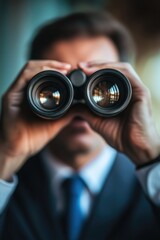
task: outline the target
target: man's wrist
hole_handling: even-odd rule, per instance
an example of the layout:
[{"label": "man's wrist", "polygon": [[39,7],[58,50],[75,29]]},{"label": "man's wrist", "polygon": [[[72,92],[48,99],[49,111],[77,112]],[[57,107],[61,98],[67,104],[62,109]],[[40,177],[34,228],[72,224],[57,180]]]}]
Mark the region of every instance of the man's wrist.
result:
[{"label": "man's wrist", "polygon": [[151,141],[149,144],[149,142],[144,145],[138,146],[139,147],[135,149],[134,148],[132,152],[134,154],[129,156],[132,161],[133,161],[137,168],[137,169],[148,165],[153,164],[158,161],[160,154],[160,140],[159,138],[155,140],[154,143],[151,144]]},{"label": "man's wrist", "polygon": [[16,170],[16,163],[18,159],[18,158],[10,156],[1,151],[0,154],[0,179],[3,179],[5,181],[11,182],[9,181],[11,180],[13,175],[15,174]]},{"label": "man's wrist", "polygon": [[10,149],[12,148],[7,145],[9,144],[3,143],[2,142],[1,138],[0,140],[0,179],[2,179],[6,181],[10,181],[12,177],[17,171],[19,167],[20,163],[23,163],[24,156],[15,154],[13,150],[13,153]]}]

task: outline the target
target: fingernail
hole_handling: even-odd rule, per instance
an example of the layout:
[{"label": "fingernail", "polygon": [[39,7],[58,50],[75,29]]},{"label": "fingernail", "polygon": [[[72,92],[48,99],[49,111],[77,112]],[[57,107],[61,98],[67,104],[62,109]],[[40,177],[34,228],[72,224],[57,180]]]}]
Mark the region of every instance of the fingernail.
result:
[{"label": "fingernail", "polygon": [[80,67],[84,67],[84,68],[89,66],[88,62],[80,62],[79,65]]},{"label": "fingernail", "polygon": [[71,69],[71,64],[65,63],[63,63],[63,66],[69,69],[70,67]]},{"label": "fingernail", "polygon": [[67,74],[67,70],[63,69],[65,70],[61,70],[61,73],[66,74]]}]

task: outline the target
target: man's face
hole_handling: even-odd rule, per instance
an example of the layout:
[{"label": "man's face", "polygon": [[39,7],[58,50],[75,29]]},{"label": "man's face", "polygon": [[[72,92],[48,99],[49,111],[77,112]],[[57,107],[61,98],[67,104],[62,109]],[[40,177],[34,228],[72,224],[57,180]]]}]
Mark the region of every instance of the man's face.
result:
[{"label": "man's face", "polygon": [[[114,62],[119,60],[118,52],[115,46],[110,39],[102,36],[102,37],[87,38],[85,37],[62,41],[58,42],[48,49],[45,53],[43,57],[47,59],[51,59],[63,62],[70,63],[73,68],[70,70],[76,69],[79,62],[98,61],[110,62]],[[60,151],[67,151],[67,153],[92,153],[97,149],[102,149],[105,143],[101,136],[94,132],[86,121],[77,117],[67,126],[58,134],[51,144],[54,149],[54,146],[58,147]]]}]

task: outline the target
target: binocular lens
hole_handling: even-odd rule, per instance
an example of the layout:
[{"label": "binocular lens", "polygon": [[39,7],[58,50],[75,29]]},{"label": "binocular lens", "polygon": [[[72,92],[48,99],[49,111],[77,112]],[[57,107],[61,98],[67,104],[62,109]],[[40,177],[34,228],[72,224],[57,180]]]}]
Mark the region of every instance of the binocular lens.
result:
[{"label": "binocular lens", "polygon": [[92,74],[89,78],[88,82],[86,86],[86,100],[88,105],[92,111],[96,113],[96,114],[104,117],[113,116],[121,112],[126,108],[129,103],[130,99],[131,99],[132,91],[131,85],[127,78],[120,72],[116,70],[110,69],[102,69]]},{"label": "binocular lens", "polygon": [[67,111],[71,104],[73,100],[73,87],[70,80],[67,77],[60,73],[55,71],[49,71],[51,70],[47,71],[44,71],[39,73],[33,77],[28,86],[27,96],[28,98],[29,103],[33,111],[38,115],[44,118],[48,119],[52,119],[60,117]]},{"label": "binocular lens", "polygon": [[109,82],[105,81],[101,81],[93,88],[92,95],[93,99],[98,106],[105,108],[113,105],[119,100],[120,92],[119,94],[119,89],[117,85],[118,84],[113,84]]},{"label": "binocular lens", "polygon": [[62,97],[60,91],[57,89],[53,87],[47,87],[43,89],[42,89],[39,94],[39,101],[42,107],[46,109],[53,109],[61,104]]}]

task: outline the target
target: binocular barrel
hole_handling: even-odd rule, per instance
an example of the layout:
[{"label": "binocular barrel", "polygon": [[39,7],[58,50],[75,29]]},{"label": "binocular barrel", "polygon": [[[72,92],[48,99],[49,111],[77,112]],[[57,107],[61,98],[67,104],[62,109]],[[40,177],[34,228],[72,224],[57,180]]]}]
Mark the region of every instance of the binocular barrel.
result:
[{"label": "binocular barrel", "polygon": [[86,74],[81,70],[77,69],[72,71],[69,75],[65,76],[57,71],[53,71],[49,70],[41,72],[34,76],[29,83],[27,90],[27,98],[30,106],[34,113],[43,118],[50,119],[54,119],[58,118],[62,116],[68,111],[72,104],[81,103],[85,103],[94,113],[103,117],[110,117],[118,114],[124,110],[128,105],[130,101],[132,94],[132,88],[130,83],[128,79],[120,72],[116,70],[110,69],[104,69],[97,71],[87,78]]}]

